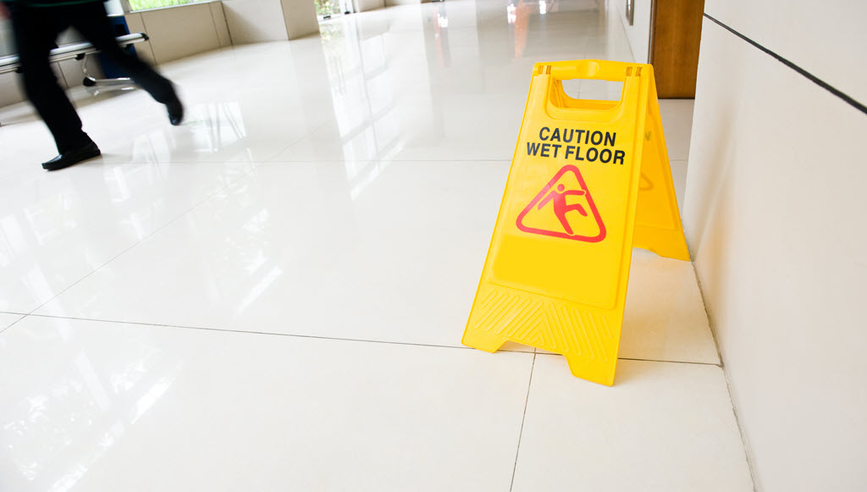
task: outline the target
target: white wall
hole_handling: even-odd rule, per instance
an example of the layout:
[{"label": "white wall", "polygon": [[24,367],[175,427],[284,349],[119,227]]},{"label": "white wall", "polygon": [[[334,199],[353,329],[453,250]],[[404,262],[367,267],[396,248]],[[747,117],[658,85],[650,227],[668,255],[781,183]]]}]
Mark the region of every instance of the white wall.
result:
[{"label": "white wall", "polygon": [[[147,32],[151,41],[135,45],[138,56],[153,64],[160,64],[201,53],[238,44],[294,39],[320,33],[313,0],[224,0],[129,13],[125,15],[130,32]],[[0,107],[23,101],[24,97],[19,88],[16,73],[0,74]],[[64,87],[81,85],[82,77],[78,62],[70,61],[58,64],[59,80]],[[0,22],[0,52],[11,51],[11,30],[7,22]],[[94,60],[88,64],[93,74],[98,76],[99,70]]]},{"label": "white wall", "polygon": [[[19,103],[26,100],[20,78],[19,74],[13,72],[9,73],[0,74],[0,107]],[[81,86],[84,77],[81,68],[80,62],[73,60],[66,61],[52,64],[59,85],[64,89]],[[101,76],[101,70],[98,66],[96,60],[90,59],[88,62],[88,68],[92,76],[98,77]],[[0,120],[0,124],[4,123]]]},{"label": "white wall", "polygon": [[432,0],[385,0],[384,2],[386,7],[390,6],[409,5],[413,4],[426,3]]},{"label": "white wall", "polygon": [[262,42],[291,40],[318,33],[319,27],[313,0],[223,0],[224,9],[226,18],[233,43],[237,45]]},{"label": "white wall", "polygon": [[141,58],[152,63],[159,64],[232,45],[220,2],[187,5],[176,7],[129,13],[125,15],[130,32],[146,32],[150,38],[149,42],[136,44],[136,50]]},{"label": "white wall", "polygon": [[319,34],[319,25],[315,5],[313,0],[281,0],[283,15],[287,32],[288,39],[292,40],[315,34]]},{"label": "white wall", "polygon": [[0,57],[13,54],[15,50],[14,45],[14,34],[12,28],[11,21],[8,19],[4,19],[0,18]]},{"label": "white wall", "polygon": [[634,9],[633,24],[630,26],[626,17],[626,0],[608,0],[608,11],[618,16],[626,32],[629,43],[635,62],[640,63],[648,63],[649,57],[649,48],[651,24],[652,4],[652,0],[634,0]]},{"label": "white wall", "polygon": [[234,44],[239,45],[261,42],[278,41],[284,41],[288,39],[281,5],[279,0],[223,0],[225,14],[229,30]]},{"label": "white wall", "polygon": [[384,8],[385,6],[385,0],[353,0],[353,7],[356,13],[358,13],[372,10]]},{"label": "white wall", "polygon": [[[84,78],[81,68],[81,62],[76,60],[68,60],[51,64],[59,85],[65,89],[81,86]],[[0,107],[21,102],[26,99],[22,88],[19,74],[15,73],[0,74]],[[0,53],[10,54],[15,52],[13,36],[10,21],[7,20],[0,22]],[[85,40],[78,33],[70,30],[65,32],[59,36],[57,43],[61,45],[79,42]],[[95,57],[89,57],[87,66],[90,74],[98,78],[102,76],[102,71]]]},{"label": "white wall", "polygon": [[[17,103],[23,101],[25,97],[21,88],[19,85],[18,74],[14,73],[7,73],[3,74],[0,74],[0,107]],[[0,125],[2,125],[3,121],[0,121]]]},{"label": "white wall", "polygon": [[867,19],[867,3],[863,0],[824,0],[820,2],[804,0],[706,0],[706,12],[713,17],[810,72],[863,103],[867,100],[867,66],[865,62],[865,23]]},{"label": "white wall", "polygon": [[[139,57],[153,64],[159,64],[232,45],[223,11],[222,2],[212,2],[130,13],[125,15],[130,32],[147,32],[151,41],[136,44],[135,48]],[[19,86],[18,75],[13,73],[0,74],[0,107],[20,102],[25,98]],[[59,83],[63,88],[80,86],[83,79],[79,61],[70,60],[55,64]],[[5,43],[11,43],[11,31],[8,27],[8,23],[0,23],[0,51]],[[59,45],[84,40],[76,32],[69,30],[58,41]],[[88,68],[94,76],[99,76],[100,70],[95,57],[89,57]]]},{"label": "white wall", "polygon": [[[709,315],[717,337],[759,492],[867,491],[867,469],[864,465],[867,425],[867,318],[861,308],[867,298],[867,193],[867,156],[862,143],[867,135],[867,115],[707,19],[703,27],[693,131],[684,208],[684,222]],[[865,79],[867,2],[854,0],[847,2],[708,0],[705,11],[866,104]]]}]

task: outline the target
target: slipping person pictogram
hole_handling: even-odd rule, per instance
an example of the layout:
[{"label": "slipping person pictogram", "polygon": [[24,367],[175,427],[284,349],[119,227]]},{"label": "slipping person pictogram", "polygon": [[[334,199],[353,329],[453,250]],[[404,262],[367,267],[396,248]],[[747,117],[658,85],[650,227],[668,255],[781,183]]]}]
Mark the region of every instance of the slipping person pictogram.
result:
[{"label": "slipping person pictogram", "polygon": [[565,191],[565,185],[559,184],[556,189],[551,191],[537,206],[537,210],[541,210],[550,200],[555,213],[560,223],[569,235],[573,235],[574,233],[566,217],[567,212],[575,210],[586,217],[587,213],[583,206],[579,203],[568,205],[566,199],[567,196],[584,196],[586,193],[582,190],[573,190]]},{"label": "slipping person pictogram", "polygon": [[[581,174],[577,167],[568,165],[560,169],[528,206],[522,211],[517,220],[517,227],[522,231],[530,233],[588,242],[600,242],[606,237],[606,230],[599,213]],[[570,211],[593,220],[583,220],[576,226],[576,221],[570,222]],[[552,226],[553,222],[545,218],[545,211],[550,209],[559,223],[560,227]],[[579,201],[570,204],[566,197],[578,197]]]}]

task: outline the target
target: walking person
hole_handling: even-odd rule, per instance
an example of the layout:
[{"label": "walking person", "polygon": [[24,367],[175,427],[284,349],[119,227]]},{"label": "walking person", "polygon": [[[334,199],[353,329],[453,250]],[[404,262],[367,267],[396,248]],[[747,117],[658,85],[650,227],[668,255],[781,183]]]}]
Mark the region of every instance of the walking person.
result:
[{"label": "walking person", "polygon": [[66,29],[72,26],[91,43],[132,78],[134,82],[149,93],[156,101],[165,105],[171,125],[180,125],[184,115],[184,109],[171,82],[159,74],[147,64],[120,48],[117,43],[102,0],[0,0],[0,11],[5,5],[11,17],[26,95],[52,133],[59,155],[43,164],[45,170],[59,170],[100,155],[99,148],[82,129],[82,123],[74,107],[58,83],[49,63],[50,50],[56,46],[56,37]]}]

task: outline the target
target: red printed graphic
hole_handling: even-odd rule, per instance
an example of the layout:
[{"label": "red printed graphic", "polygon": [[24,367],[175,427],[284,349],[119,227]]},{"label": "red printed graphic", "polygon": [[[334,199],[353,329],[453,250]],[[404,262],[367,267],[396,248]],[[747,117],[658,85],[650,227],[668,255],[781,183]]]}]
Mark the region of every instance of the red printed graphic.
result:
[{"label": "red printed graphic", "polygon": [[[562,167],[518,217],[517,226],[521,231],[549,236],[588,242],[600,242],[606,237],[606,230],[589,190],[578,168],[571,165]],[[543,228],[537,224],[542,216],[553,214],[559,222],[560,227]]]}]

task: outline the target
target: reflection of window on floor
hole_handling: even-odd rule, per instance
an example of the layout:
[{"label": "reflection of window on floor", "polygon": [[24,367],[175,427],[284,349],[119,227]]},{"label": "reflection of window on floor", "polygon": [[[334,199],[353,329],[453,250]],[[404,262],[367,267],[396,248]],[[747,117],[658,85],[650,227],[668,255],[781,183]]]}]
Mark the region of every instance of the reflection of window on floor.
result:
[{"label": "reflection of window on floor", "polygon": [[344,157],[347,175],[351,183],[351,197],[355,200],[384,170],[388,164],[403,148],[403,142],[400,136],[404,125],[399,113],[395,111],[396,107],[393,95],[396,85],[388,70],[386,45],[383,35],[361,38],[356,24],[351,22],[326,22],[321,25],[321,34],[331,86],[332,103]]},{"label": "reflection of window on floor", "polygon": [[[190,109],[188,132],[185,136],[183,146],[191,148],[196,155],[210,155],[219,153],[229,160],[236,156],[249,157],[249,147],[246,142],[247,134],[239,102],[217,102],[208,104],[199,104]],[[162,131],[155,132],[138,136],[134,139],[132,153],[134,161],[167,162],[176,150],[177,140],[168,140]]]},{"label": "reflection of window on floor", "polygon": [[130,10],[133,11],[161,8],[195,3],[208,0],[129,0]]},{"label": "reflection of window on floor", "polygon": [[317,14],[320,20],[328,19],[340,15],[352,13],[352,4],[351,0],[314,0],[316,8]]}]

